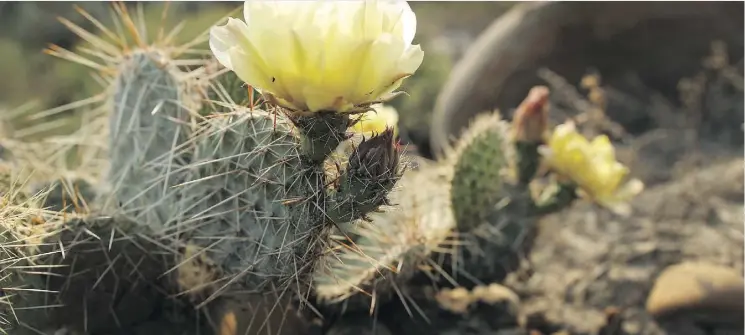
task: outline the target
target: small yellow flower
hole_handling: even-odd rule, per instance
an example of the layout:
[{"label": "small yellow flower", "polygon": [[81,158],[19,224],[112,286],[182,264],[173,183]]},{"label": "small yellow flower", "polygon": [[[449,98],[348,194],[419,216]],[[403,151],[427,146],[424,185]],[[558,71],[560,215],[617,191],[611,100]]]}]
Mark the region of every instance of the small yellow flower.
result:
[{"label": "small yellow flower", "polygon": [[643,190],[643,183],[636,179],[626,181],[629,171],[627,167],[616,161],[614,149],[607,136],[599,136],[590,141],[577,132],[573,123],[569,122],[556,127],[549,139],[548,144],[540,149],[545,161],[550,168],[561,177],[566,178],[577,184],[580,190],[580,195],[588,198],[620,214],[627,214],[630,209],[626,202]]},{"label": "small yellow flower", "polygon": [[375,133],[376,134],[383,132],[387,128],[394,128],[394,136],[398,136],[398,122],[399,118],[397,110],[393,107],[381,104],[372,105],[373,111],[369,111],[361,115],[359,121],[351,127],[350,131],[357,133],[362,134],[369,138]]},{"label": "small yellow flower", "polygon": [[226,25],[212,27],[210,34],[210,48],[219,62],[237,74],[241,79],[284,107],[298,111],[331,111],[344,112],[388,98],[401,85],[402,81],[417,70],[423,59],[423,52],[419,45],[412,45],[416,29],[416,16],[405,1],[263,1],[257,0],[244,2],[244,21],[230,17]]}]

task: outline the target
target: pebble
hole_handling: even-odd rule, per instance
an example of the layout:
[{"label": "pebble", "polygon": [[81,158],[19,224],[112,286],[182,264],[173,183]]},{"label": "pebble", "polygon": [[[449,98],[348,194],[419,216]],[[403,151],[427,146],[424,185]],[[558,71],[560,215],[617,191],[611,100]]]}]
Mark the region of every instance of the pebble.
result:
[{"label": "pebble", "polygon": [[504,303],[506,308],[515,313],[519,308],[520,300],[518,296],[508,288],[498,284],[493,283],[487,286],[478,286],[470,291],[462,287],[451,289],[443,289],[436,295],[436,299],[440,307],[451,312],[461,314],[466,313],[473,304],[480,301],[490,305],[500,303]]},{"label": "pebble", "polygon": [[696,323],[723,327],[727,328],[731,327],[743,329],[744,325],[743,316],[745,312],[743,300],[745,293],[744,289],[745,283],[742,274],[731,268],[700,262],[687,262],[667,267],[656,280],[647,300],[646,307],[647,311],[658,320],[683,319]]},{"label": "pebble", "polygon": [[291,305],[288,299],[278,299],[274,297],[257,294],[235,294],[217,301],[210,308],[210,314],[216,319],[217,335],[240,335],[244,334],[267,335],[296,335],[307,334],[310,325]]}]

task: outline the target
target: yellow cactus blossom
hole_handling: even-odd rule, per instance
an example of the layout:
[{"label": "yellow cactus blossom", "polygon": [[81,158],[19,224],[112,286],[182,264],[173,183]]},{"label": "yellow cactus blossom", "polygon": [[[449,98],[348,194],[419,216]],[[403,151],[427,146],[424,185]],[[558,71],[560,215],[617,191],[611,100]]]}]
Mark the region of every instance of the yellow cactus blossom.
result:
[{"label": "yellow cactus blossom", "polygon": [[413,74],[421,64],[424,55],[419,45],[412,45],[416,29],[416,16],[405,1],[265,1],[258,0],[244,2],[244,21],[229,17],[227,24],[213,27],[210,32],[210,47],[217,60],[244,81],[281,106],[296,111],[329,111],[344,112],[390,98],[405,78]]},{"label": "yellow cactus blossom", "polygon": [[573,123],[569,122],[555,128],[546,145],[540,149],[545,161],[552,171],[562,177],[570,180],[578,186],[580,196],[588,198],[620,214],[627,214],[630,209],[626,202],[643,190],[643,183],[637,179],[627,180],[629,171],[627,167],[616,161],[614,148],[607,136],[599,136],[590,141],[579,133],[577,131]]},{"label": "yellow cactus blossom", "polygon": [[349,129],[356,133],[364,134],[366,137],[370,137],[374,133],[382,133],[387,127],[394,128],[394,136],[398,136],[398,124],[399,116],[397,110],[391,106],[380,104],[372,106],[373,110],[365,113],[360,116],[360,120]]}]

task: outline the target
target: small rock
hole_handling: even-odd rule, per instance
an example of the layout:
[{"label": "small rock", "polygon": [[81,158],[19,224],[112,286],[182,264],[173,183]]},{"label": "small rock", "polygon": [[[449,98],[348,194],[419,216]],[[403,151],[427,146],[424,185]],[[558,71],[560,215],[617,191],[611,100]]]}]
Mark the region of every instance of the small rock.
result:
[{"label": "small rock", "polygon": [[504,286],[494,283],[487,286],[479,286],[473,289],[472,293],[475,297],[488,304],[494,304],[500,302],[508,302],[509,306],[514,307],[519,306],[520,300],[517,294],[508,288]]},{"label": "small rock", "polygon": [[460,314],[467,313],[468,309],[476,302],[482,302],[488,305],[493,305],[499,303],[504,303],[504,307],[513,313],[517,313],[520,304],[519,297],[509,289],[496,283],[493,283],[487,286],[476,286],[473,290],[469,291],[462,287],[451,289],[444,289],[437,293],[436,299],[440,307],[451,312]]},{"label": "small rock", "polygon": [[296,310],[289,299],[255,293],[243,293],[229,296],[218,300],[209,309],[214,321],[217,334],[222,335],[239,335],[243,334],[270,335],[302,335],[307,334],[311,324]]},{"label": "small rock", "polygon": [[446,289],[441,290],[436,296],[436,300],[441,308],[455,314],[463,315],[465,323],[469,324],[482,323],[495,330],[516,327],[524,324],[526,322],[520,314],[519,308],[520,300],[518,296],[508,288],[498,284],[494,283],[487,286],[478,286],[469,291],[464,288]]},{"label": "small rock", "polygon": [[683,263],[669,267],[663,271],[657,279],[648,297],[646,308],[649,313],[659,320],[684,319],[700,324],[705,324],[717,327],[732,327],[743,329],[744,325],[743,317],[745,310],[743,302],[745,283],[741,274],[734,270],[726,267],[703,263]]},{"label": "small rock", "polygon": [[461,314],[466,312],[474,300],[471,293],[466,289],[462,287],[458,287],[453,289],[444,289],[436,294],[436,299],[440,306],[442,308],[451,312]]}]

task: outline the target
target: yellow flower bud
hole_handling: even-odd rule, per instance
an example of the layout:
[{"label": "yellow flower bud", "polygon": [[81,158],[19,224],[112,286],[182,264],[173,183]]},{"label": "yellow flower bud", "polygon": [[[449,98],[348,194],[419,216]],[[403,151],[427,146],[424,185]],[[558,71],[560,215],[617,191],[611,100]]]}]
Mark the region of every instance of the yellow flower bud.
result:
[{"label": "yellow flower bud", "polygon": [[412,45],[416,29],[416,17],[407,2],[399,1],[258,1],[244,2],[244,21],[230,17],[226,25],[212,27],[210,33],[210,48],[219,62],[236,73],[238,77],[283,107],[297,111],[329,111],[344,112],[385,99],[399,87],[404,79],[416,72],[423,59],[423,52],[419,45]]},{"label": "yellow flower bud", "polygon": [[548,166],[561,177],[571,180],[579,187],[581,195],[586,197],[621,214],[625,214],[629,209],[625,203],[631,198],[643,190],[643,183],[635,179],[626,181],[629,171],[627,167],[616,161],[614,148],[607,136],[599,136],[590,141],[577,132],[573,123],[569,122],[555,127],[547,145],[540,149]]},{"label": "yellow flower bud", "polygon": [[378,104],[371,107],[375,110],[366,112],[360,116],[360,120],[351,127],[350,131],[357,133],[362,134],[369,138],[373,133],[378,134],[382,133],[387,128],[394,128],[394,136],[398,136],[398,122],[399,118],[397,110],[394,107]]}]

